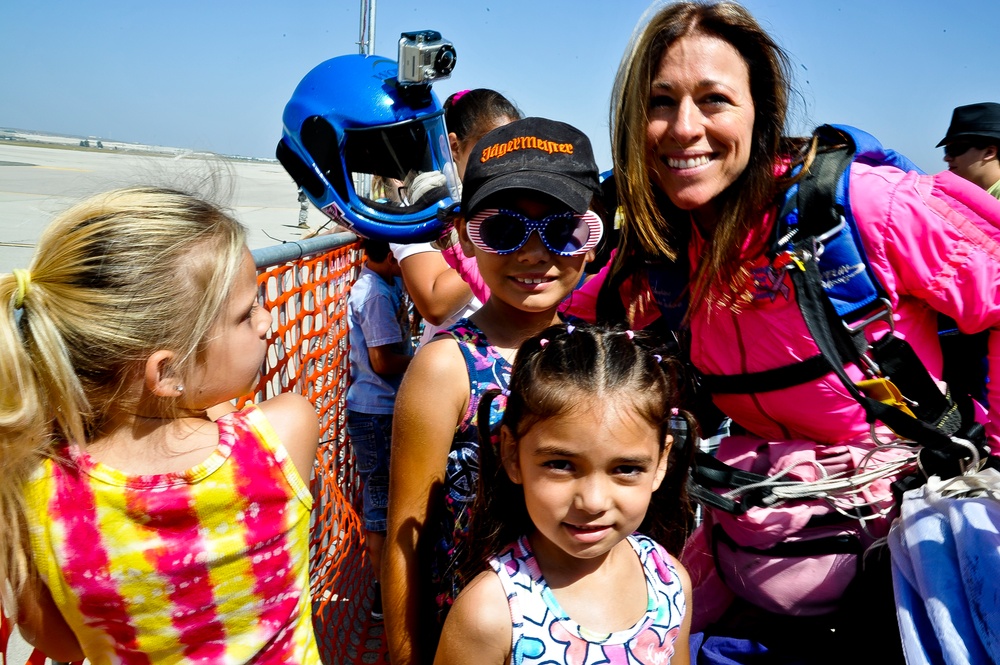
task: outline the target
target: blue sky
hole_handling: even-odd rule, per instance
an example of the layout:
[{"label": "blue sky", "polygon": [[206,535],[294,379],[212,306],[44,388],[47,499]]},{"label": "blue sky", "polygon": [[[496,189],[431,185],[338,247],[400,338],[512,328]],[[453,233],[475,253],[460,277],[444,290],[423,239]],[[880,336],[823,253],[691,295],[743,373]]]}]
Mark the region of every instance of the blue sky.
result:
[{"label": "blue sky", "polygon": [[[0,125],[269,158],[280,135],[282,109],[302,75],[327,58],[357,51],[361,0],[172,0],[168,3],[127,0],[7,0],[0,15]],[[745,5],[788,52],[795,68],[797,98],[789,129],[799,134],[824,121],[859,125],[931,172],[942,169],[941,151],[933,147],[944,134],[953,106],[980,101],[1000,101],[1000,74],[996,46],[1000,23],[996,0],[749,0]],[[377,0],[375,53],[395,58],[399,32],[433,28],[455,43],[459,62],[452,77],[434,86],[439,98],[463,88],[490,87],[503,91],[527,113],[571,122],[591,136],[601,169],[610,167],[607,115],[613,76],[632,29],[650,4],[644,0]]]}]

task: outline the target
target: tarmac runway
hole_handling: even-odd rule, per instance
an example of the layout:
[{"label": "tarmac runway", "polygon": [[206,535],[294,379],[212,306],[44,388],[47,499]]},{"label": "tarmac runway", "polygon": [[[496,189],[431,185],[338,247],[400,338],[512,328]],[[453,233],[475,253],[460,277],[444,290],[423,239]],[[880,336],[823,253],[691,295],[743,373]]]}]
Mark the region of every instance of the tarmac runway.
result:
[{"label": "tarmac runway", "polygon": [[[248,243],[254,249],[301,238],[304,229],[298,228],[300,207],[296,185],[277,162],[265,162],[230,160],[201,154],[129,154],[110,150],[92,151],[37,145],[26,146],[0,141],[0,274],[18,267],[27,268],[40,233],[55,215],[88,195],[115,188],[143,184],[169,186],[209,193],[210,197],[232,210],[237,218],[250,228]],[[306,223],[314,228],[323,224],[327,218],[310,204]],[[218,195],[212,196],[211,186],[205,188],[206,183],[216,182]]]}]

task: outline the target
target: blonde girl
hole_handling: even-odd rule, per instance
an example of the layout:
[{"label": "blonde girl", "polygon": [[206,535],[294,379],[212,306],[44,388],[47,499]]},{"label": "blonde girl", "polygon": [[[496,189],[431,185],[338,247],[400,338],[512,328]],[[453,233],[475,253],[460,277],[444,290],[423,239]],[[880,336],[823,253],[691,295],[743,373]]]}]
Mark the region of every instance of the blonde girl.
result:
[{"label": "blonde girl", "polygon": [[[216,407],[251,391],[263,360],[271,317],[259,301],[255,266],[246,245],[244,227],[215,205],[179,191],[142,187],[96,195],[63,213],[44,231],[30,268],[0,276],[0,300],[8,305],[0,323],[0,447],[2,462],[0,572],[9,582],[5,611],[14,605],[21,634],[56,660],[88,659],[92,664],[208,661],[318,663],[308,595],[308,523],[312,500],[307,488],[318,439],[318,422],[312,406],[301,396],[285,394],[238,412]],[[232,411],[213,421],[207,411]]]}]

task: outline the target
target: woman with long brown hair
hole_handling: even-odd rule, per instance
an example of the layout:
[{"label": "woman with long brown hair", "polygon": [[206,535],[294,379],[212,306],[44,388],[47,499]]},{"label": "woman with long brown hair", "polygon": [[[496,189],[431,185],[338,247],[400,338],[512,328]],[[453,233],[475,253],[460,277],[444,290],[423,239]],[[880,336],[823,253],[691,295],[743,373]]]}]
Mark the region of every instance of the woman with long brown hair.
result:
[{"label": "woman with long brown hair", "polygon": [[[716,407],[733,421],[733,435],[722,439],[717,458],[767,481],[784,470],[786,481],[808,482],[843,472],[849,487],[860,469],[878,469],[877,477],[811,502],[779,500],[765,507],[748,502],[735,514],[712,508],[682,557],[694,583],[694,631],[726,621],[727,631],[764,642],[769,649],[820,662],[856,654],[856,637],[877,631],[866,617],[884,618],[886,631],[896,632],[891,591],[882,598],[858,574],[861,550],[887,533],[895,505],[889,483],[915,469],[915,446],[872,418],[857,385],[870,379],[883,386],[893,377],[828,357],[799,305],[807,298],[794,272],[811,270],[830,283],[867,267],[886,293],[882,316],[863,328],[858,356],[866,356],[875,340],[906,340],[926,374],[940,386],[942,360],[936,325],[938,312],[954,318],[964,333],[1000,329],[1000,207],[983,192],[947,172],[932,176],[859,159],[848,165],[846,209],[862,259],[824,274],[819,245],[803,246],[785,227],[785,194],[810,174],[816,157],[836,147],[828,142],[785,137],[785,118],[790,92],[788,59],[774,39],[739,4],[681,2],[656,10],[636,32],[619,68],[612,100],[612,146],[621,228],[619,247],[601,282],[597,318],[680,331],[690,361]],[[990,384],[986,440],[994,451],[1000,442],[1000,391]],[[837,537],[852,545],[846,552],[826,540],[811,554],[789,555],[789,542]],[[1000,336],[991,335],[991,376],[1000,376]],[[887,657],[899,657],[898,637],[888,640]]]}]

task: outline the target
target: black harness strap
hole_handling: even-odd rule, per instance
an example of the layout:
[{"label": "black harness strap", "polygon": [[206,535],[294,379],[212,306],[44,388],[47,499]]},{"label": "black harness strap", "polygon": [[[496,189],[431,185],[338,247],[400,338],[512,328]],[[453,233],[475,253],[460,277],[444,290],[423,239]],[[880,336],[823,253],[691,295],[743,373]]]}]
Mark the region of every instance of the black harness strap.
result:
[{"label": "black harness strap", "polygon": [[[889,301],[877,280],[871,279],[881,297],[841,316],[823,287],[819,261],[824,236],[842,224],[843,214],[836,201],[838,183],[855,156],[851,139],[830,126],[817,129],[821,142],[831,148],[821,148],[807,174],[797,182],[797,191],[786,199],[779,218],[788,225],[777,224],[774,252],[791,251],[796,260],[788,267],[802,315],[820,355],[771,370],[735,375],[699,375],[700,385],[713,393],[749,394],[772,391],[814,380],[833,372],[865,412],[867,423],[883,422],[897,434],[926,448],[921,457],[966,458],[970,451],[950,438],[962,425],[952,401],[942,393],[908,343],[889,332],[869,347],[863,326],[850,330],[845,323],[862,319]],[[756,488],[734,500],[720,496],[710,488],[735,488],[765,481],[766,477],[739,471],[702,452],[695,456],[688,492],[704,504],[739,515],[762,501],[771,492],[767,487]],[[901,388],[914,417],[899,408],[869,397],[852,381],[844,366],[850,362],[870,372],[873,359],[883,375]],[[790,246],[778,247],[779,241]]]},{"label": "black harness strap", "polygon": [[[823,287],[819,266],[820,238],[840,224],[844,214],[836,202],[838,182],[855,157],[850,139],[832,127],[825,126],[816,130],[823,144],[831,147],[819,149],[809,170],[797,183],[797,192],[785,201],[780,219],[786,220],[787,228],[779,224],[775,234],[788,237],[798,260],[789,267],[800,310],[821,354],[806,360],[766,371],[727,376],[705,375],[700,377],[704,386],[717,393],[754,393],[775,390],[813,380],[833,371],[864,410],[868,422],[881,421],[898,434],[922,445],[945,450],[956,450],[949,436],[958,429],[958,422],[948,417],[953,405],[940,391],[908,343],[888,333],[870,348],[863,329],[849,330],[844,319],[834,308]],[[868,397],[855,385],[843,367],[848,362],[867,369],[869,355],[878,357],[885,376],[892,379],[912,402],[915,418],[895,407]],[[883,304],[877,300],[848,314],[855,321]],[[776,243],[775,251],[783,251]]]},{"label": "black harness strap", "polygon": [[767,476],[744,471],[723,463],[711,455],[702,452],[700,457],[696,452],[696,458],[699,478],[706,486],[721,488],[737,488],[762,482],[767,480]]},{"label": "black harness strap", "polygon": [[823,355],[819,354],[808,359],[769,370],[733,375],[721,375],[699,374],[700,385],[711,393],[720,394],[745,394],[775,391],[818,379],[830,372],[830,364]]},{"label": "black harness strap", "polygon": [[[835,196],[840,178],[853,159],[852,151],[842,146],[845,140],[835,129],[824,126],[817,130],[826,144],[841,144],[842,147],[822,149],[818,151],[809,170],[797,183],[797,194],[786,197],[775,231],[777,237],[772,251],[776,254],[784,249],[777,242],[793,228],[792,244],[800,246],[840,225],[841,215],[835,203]],[[861,363],[868,346],[863,330],[851,335],[843,325],[832,338],[836,355],[832,356],[821,347],[819,355],[770,370],[732,375],[699,375],[700,383],[711,392],[723,394],[746,394],[767,392],[786,388],[818,379],[831,372],[831,358],[843,359],[847,362]],[[859,309],[853,314],[860,317],[879,305],[875,303]],[[834,320],[840,323],[840,317],[835,315]],[[786,221],[787,225],[780,224],[780,220]]]},{"label": "black harness strap", "polygon": [[948,436],[935,427],[913,417],[899,409],[870,398],[862,393],[847,374],[842,363],[837,362],[838,354],[832,331],[844,327],[822,289],[819,272],[816,262],[812,260],[804,264],[805,269],[792,271],[792,277],[801,311],[808,329],[823,355],[831,359],[830,365],[848,391],[865,410],[867,422],[873,423],[877,420],[883,422],[899,435],[923,445],[938,449],[954,450],[956,446]]}]

